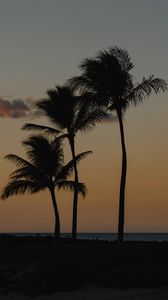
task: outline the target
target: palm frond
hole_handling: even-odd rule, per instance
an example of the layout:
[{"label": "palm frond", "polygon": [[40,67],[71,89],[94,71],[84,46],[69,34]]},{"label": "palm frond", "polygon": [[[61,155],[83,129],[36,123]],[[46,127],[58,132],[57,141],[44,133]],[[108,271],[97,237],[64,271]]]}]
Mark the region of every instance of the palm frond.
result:
[{"label": "palm frond", "polygon": [[48,139],[42,135],[32,135],[21,143],[26,148],[26,152],[29,158],[33,164],[37,166],[38,164],[44,160],[49,149],[50,144]]},{"label": "palm frond", "polygon": [[56,137],[55,141],[59,141],[62,142],[62,140],[65,140],[63,139],[68,138],[68,134],[61,134],[60,136]]},{"label": "palm frond", "polygon": [[54,140],[50,142],[47,138],[41,135],[34,135],[23,141],[23,145],[26,147],[27,154],[30,160],[42,173],[50,176],[50,177],[54,176],[55,172],[60,170],[63,164],[64,157],[63,152],[63,150],[61,146],[61,140],[54,139]]},{"label": "palm frond", "polygon": [[[47,98],[49,99],[44,99],[39,101],[37,104],[39,109],[49,118],[51,122],[55,124],[62,130],[65,128],[64,122],[63,122],[61,117],[60,116],[60,110],[58,104],[57,106],[57,102],[53,99]],[[49,98],[51,94],[50,92],[52,91],[48,91],[48,94]]]},{"label": "palm frond", "polygon": [[70,86],[56,86],[56,88],[47,91],[48,98],[46,99],[40,100],[37,104],[38,108],[44,112],[44,113],[51,121],[62,129],[64,129],[70,126],[73,122],[74,111],[77,100],[76,96],[73,92]]},{"label": "palm frond", "polygon": [[141,83],[136,84],[136,85],[133,89],[128,95],[126,99],[128,101],[130,101],[134,103],[135,105],[139,103],[140,102],[142,102],[145,97],[149,97],[152,92],[156,93],[157,94],[163,91],[163,92],[167,90],[168,88],[168,86],[165,80],[159,78],[155,78],[154,75],[151,75],[147,78],[144,77]]},{"label": "palm frond", "polygon": [[41,133],[45,133],[49,135],[56,135],[56,136],[61,133],[62,133],[61,131],[51,127],[35,124],[30,123],[26,123],[22,128],[23,130],[32,131],[36,131]]},{"label": "palm frond", "polygon": [[[76,185],[74,181],[61,181],[56,184],[56,185],[58,188],[59,189],[74,191],[76,187]],[[80,183],[79,181],[78,186],[78,193],[79,193],[84,197],[85,197],[87,193],[87,189],[84,183]]]},{"label": "palm frond", "polygon": [[2,193],[1,198],[4,199],[8,198],[10,196],[19,194],[23,194],[26,192],[33,193],[38,192],[45,189],[47,187],[39,183],[28,180],[13,180],[9,182],[3,190]]},{"label": "palm frond", "polygon": [[[81,123],[87,119],[94,110],[95,112],[97,107],[98,108],[100,112],[101,108],[99,108],[97,103],[97,99],[92,99],[95,97],[89,93],[85,93],[81,95],[79,102],[79,106],[77,111],[75,120],[74,121],[74,127],[76,130],[77,131]],[[103,107],[102,110],[103,112]]]},{"label": "palm frond", "polygon": [[10,178],[13,180],[24,179],[28,180],[37,181],[46,182],[46,178],[44,173],[43,175],[35,166],[31,165],[30,166],[22,167],[16,170],[10,174]]},{"label": "palm frond", "polygon": [[105,102],[105,98],[103,103],[102,100],[98,94],[94,91],[90,92],[92,91],[84,91],[79,97],[79,109],[81,109],[81,107],[85,106],[86,108],[88,107],[90,109],[95,109],[97,107],[105,108],[107,107],[107,103]]},{"label": "palm frond", "polygon": [[109,55],[113,55],[118,61],[121,66],[122,70],[128,72],[134,67],[133,63],[131,62],[131,58],[127,50],[125,49],[123,49],[119,47],[110,47],[108,51],[111,54]]},{"label": "palm frond", "polygon": [[83,93],[87,91],[88,92],[94,92],[93,86],[91,81],[87,78],[85,76],[81,75],[82,76],[75,76],[67,80],[68,83],[74,91],[78,91],[77,90],[81,93]]},{"label": "palm frond", "polygon": [[87,131],[91,129],[98,123],[104,120],[108,120],[110,119],[110,115],[104,110],[100,109],[102,108],[97,108],[89,113],[88,116],[84,117],[86,118],[80,121],[82,122],[79,124],[78,125],[78,130],[82,132],[83,132]]},{"label": "palm frond", "polygon": [[[63,166],[61,170],[57,176],[57,180],[63,180],[67,178],[69,176],[70,176],[74,168],[74,161],[72,160],[69,162],[64,166]],[[80,161],[84,159],[90,154],[92,154],[92,151],[86,151],[84,152],[83,152],[75,156],[76,165],[77,163],[78,165]]]},{"label": "palm frond", "polygon": [[18,167],[32,167],[32,164],[26,160],[14,154],[9,154],[5,156],[5,160],[6,159],[12,162]]}]

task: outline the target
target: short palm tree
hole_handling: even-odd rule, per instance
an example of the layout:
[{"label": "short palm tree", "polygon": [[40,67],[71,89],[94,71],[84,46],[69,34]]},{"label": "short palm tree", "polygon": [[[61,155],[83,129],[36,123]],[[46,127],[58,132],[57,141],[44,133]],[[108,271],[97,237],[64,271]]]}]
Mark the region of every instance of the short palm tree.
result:
[{"label": "short palm tree", "polygon": [[72,78],[68,81],[72,88],[81,92],[85,92],[90,93],[90,99],[92,99],[99,105],[105,106],[108,110],[116,112],[119,122],[122,151],[122,166],[120,186],[119,211],[118,234],[118,241],[123,242],[124,222],[125,189],[126,182],[127,160],[123,122],[123,116],[129,106],[133,104],[136,105],[142,102],[144,98],[150,96],[152,92],[158,94],[158,93],[167,89],[166,81],[151,75],[147,78],[143,78],[140,83],[135,83],[134,78],[131,72],[133,65],[130,57],[127,51],[116,46],[105,51],[100,51],[98,55],[94,58],[85,59],[80,66],[81,71],[81,75]]},{"label": "short palm tree", "polygon": [[[55,216],[55,237],[58,238],[60,237],[60,219],[57,204],[55,192],[55,188],[61,189],[61,188],[65,189],[74,190],[75,183],[72,181],[67,180],[67,178],[71,173],[73,169],[73,161],[71,161],[64,166],[64,158],[63,151],[60,140],[52,141],[45,137],[41,135],[33,135],[23,142],[24,147],[25,145],[28,161],[16,155],[12,154],[7,155],[5,158],[13,162],[18,167],[10,176],[10,181],[3,190],[2,195],[2,199],[5,199],[15,194],[23,194],[26,192],[35,193],[46,189],[47,187],[50,192]],[[86,186],[82,183],[78,183],[78,190],[84,197],[86,193]],[[80,154],[75,157],[77,163],[86,156],[90,152],[86,152]]]},{"label": "short palm tree", "polygon": [[76,240],[77,232],[77,218],[78,196],[78,172],[77,165],[75,157],[75,139],[76,135],[79,131],[84,132],[92,128],[98,122],[106,118],[108,118],[108,114],[102,109],[98,107],[93,107],[87,97],[87,94],[79,96],[74,93],[72,89],[68,86],[56,86],[56,88],[51,90],[47,91],[48,98],[37,102],[37,106],[49,119],[56,127],[57,129],[53,128],[29,123],[24,125],[23,129],[30,130],[34,130],[42,132],[46,132],[49,134],[54,135],[58,138],[66,138],[68,139],[72,155],[73,162],[74,168],[74,179],[75,183],[74,194],[73,206],[72,229],[72,238]]}]

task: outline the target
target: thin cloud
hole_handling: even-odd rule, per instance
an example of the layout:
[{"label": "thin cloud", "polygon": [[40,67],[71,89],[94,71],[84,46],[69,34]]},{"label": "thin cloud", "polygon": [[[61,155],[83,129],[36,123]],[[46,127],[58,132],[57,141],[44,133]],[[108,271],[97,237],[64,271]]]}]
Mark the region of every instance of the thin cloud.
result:
[{"label": "thin cloud", "polygon": [[[9,99],[7,100],[2,97],[0,97],[0,117],[3,118],[12,118],[16,119],[17,118],[28,117],[28,116],[33,118],[36,117],[41,116],[44,114],[36,108],[36,100],[32,97],[29,96],[24,99]],[[110,123],[118,121],[118,117],[112,114],[109,114],[109,118],[107,119],[102,120],[103,123]]]},{"label": "thin cloud", "polygon": [[108,123],[106,124],[114,122],[118,122],[118,117],[116,115],[110,114],[109,114],[109,118],[107,119],[105,119],[101,122],[106,123]]},{"label": "thin cloud", "polygon": [[37,111],[35,107],[35,99],[31,98],[33,97],[28,97],[25,99],[17,99],[7,100],[0,97],[0,117],[7,118],[20,118],[25,117],[31,115],[37,114]]}]

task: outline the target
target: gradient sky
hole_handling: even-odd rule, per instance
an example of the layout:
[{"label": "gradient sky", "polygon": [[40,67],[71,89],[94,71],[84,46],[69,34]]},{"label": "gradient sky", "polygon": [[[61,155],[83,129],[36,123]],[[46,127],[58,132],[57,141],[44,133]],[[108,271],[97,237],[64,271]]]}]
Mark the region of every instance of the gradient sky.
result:
[{"label": "gradient sky", "polygon": [[[11,153],[25,155],[19,142],[28,135],[19,129],[24,123],[29,121],[43,124],[47,124],[46,120],[27,114],[33,111],[32,102],[44,96],[47,89],[52,87],[56,84],[62,84],[70,77],[79,73],[78,66],[83,58],[94,56],[98,51],[115,45],[127,49],[135,66],[133,72],[138,82],[144,76],[151,74],[168,80],[168,0],[125,0],[119,1],[103,0],[59,0],[0,0],[0,39],[1,43],[0,52],[0,137],[1,141],[0,162],[0,189],[7,183],[9,173],[13,170],[11,164],[3,159],[4,155]],[[168,107],[168,92],[157,96],[152,96],[139,106],[130,108],[125,115],[125,126],[128,155],[128,172],[126,198],[126,231],[168,232],[168,123],[167,119]],[[85,200],[79,199],[79,231],[116,231],[118,214],[118,196],[121,162],[121,153],[118,123],[103,123],[86,135],[82,135],[77,138],[77,151],[93,150],[94,154],[81,163],[79,170],[81,181],[85,182],[88,188],[88,194]],[[0,203],[0,232],[53,231],[53,213],[50,198],[48,192],[35,195],[17,196]],[[62,219],[62,231],[71,231],[72,194],[58,192],[58,198],[60,211]],[[66,159],[68,159],[68,146],[66,146]]]}]

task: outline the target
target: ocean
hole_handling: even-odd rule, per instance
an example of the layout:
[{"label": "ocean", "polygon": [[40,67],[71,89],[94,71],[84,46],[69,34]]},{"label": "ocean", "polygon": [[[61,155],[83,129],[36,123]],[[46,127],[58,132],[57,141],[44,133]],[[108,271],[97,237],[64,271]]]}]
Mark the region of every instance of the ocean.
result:
[{"label": "ocean", "polygon": [[[155,241],[159,242],[164,241],[168,241],[168,233],[125,233],[124,236],[124,240],[127,241]],[[77,238],[78,236],[78,239],[100,240],[114,241],[117,240],[117,233],[78,233]],[[8,233],[6,234],[17,236],[53,236],[53,234],[51,233],[30,233],[26,232],[28,233]],[[62,232],[61,237],[66,238],[70,238],[72,234],[68,233],[63,233]]]}]

